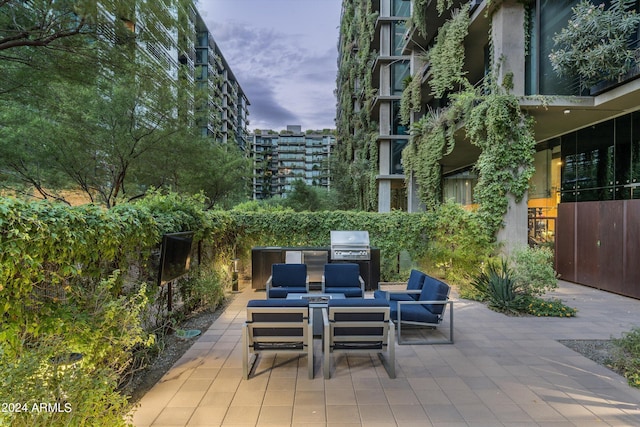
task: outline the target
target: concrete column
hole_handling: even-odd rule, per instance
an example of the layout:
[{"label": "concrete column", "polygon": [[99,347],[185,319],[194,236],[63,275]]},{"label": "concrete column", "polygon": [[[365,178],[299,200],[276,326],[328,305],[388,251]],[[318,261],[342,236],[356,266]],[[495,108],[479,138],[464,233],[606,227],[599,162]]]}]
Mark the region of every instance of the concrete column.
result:
[{"label": "concrete column", "polygon": [[390,96],[391,76],[391,66],[385,64],[380,67],[379,78],[380,76],[379,95],[382,96]]},{"label": "concrete column", "polygon": [[387,179],[379,179],[378,182],[378,212],[391,212],[391,181]]},{"label": "concrete column", "polygon": [[497,235],[497,241],[502,245],[501,252],[508,256],[512,254],[515,249],[522,247],[528,244],[528,224],[527,220],[528,212],[528,194],[526,194],[521,201],[517,203],[513,194],[508,194],[508,210],[504,217],[504,227],[500,229]]},{"label": "concrete column", "polygon": [[381,140],[379,143],[379,152],[378,159],[379,157],[379,162],[378,175],[390,175],[391,150],[391,141],[387,140]]},{"label": "concrete column", "polygon": [[525,8],[523,4],[515,0],[504,0],[492,17],[492,34],[494,57],[494,67],[497,71],[498,84],[502,85],[505,75],[509,73],[513,75],[513,88],[510,92],[515,95],[524,95],[525,91],[525,54],[526,40],[524,28],[525,28]]},{"label": "concrete column", "polygon": [[392,38],[391,29],[391,25],[387,24],[382,24],[380,28],[380,37],[379,56],[391,56],[391,36]]},{"label": "concrete column", "polygon": [[407,196],[408,200],[407,207],[407,211],[411,213],[416,212],[421,212],[425,211],[425,206],[420,202],[417,189],[418,187],[415,178],[411,175],[407,188]]}]

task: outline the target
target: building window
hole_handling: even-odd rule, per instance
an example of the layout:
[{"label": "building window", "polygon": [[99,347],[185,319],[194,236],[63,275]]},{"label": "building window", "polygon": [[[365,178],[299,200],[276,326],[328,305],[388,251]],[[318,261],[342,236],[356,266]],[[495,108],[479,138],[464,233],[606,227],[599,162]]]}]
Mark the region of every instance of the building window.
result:
[{"label": "building window", "polygon": [[473,204],[473,193],[475,186],[477,183],[477,175],[470,170],[464,171],[443,178],[443,199],[446,201],[451,200],[462,205],[469,205]]},{"label": "building window", "polygon": [[391,77],[392,81],[391,94],[394,95],[402,95],[404,88],[404,81],[409,75],[409,61],[399,61],[391,64]]},{"label": "building window", "polygon": [[404,174],[404,171],[402,163],[402,151],[406,146],[408,142],[407,140],[392,140],[392,146],[390,160],[391,161],[390,168],[390,174],[397,174],[401,175]]},{"label": "building window", "polygon": [[392,25],[392,34],[393,32],[391,51],[393,56],[401,56],[403,51],[404,45],[404,36],[406,31],[406,27],[404,22],[394,22]]},{"label": "building window", "polygon": [[562,158],[561,193],[561,202],[595,201],[627,199],[640,199],[640,111],[624,116],[588,127],[562,136],[561,154]]},{"label": "building window", "polygon": [[409,17],[411,13],[411,7],[410,9],[411,1],[409,0],[392,0],[392,10],[393,16],[400,17]]},{"label": "building window", "polygon": [[391,129],[391,135],[408,135],[408,129],[406,125],[402,124],[401,116],[400,111],[400,101],[395,99],[392,103]]},{"label": "building window", "polygon": [[577,4],[578,0],[539,0],[532,4],[529,14],[530,18],[529,33],[530,47],[526,65],[526,84],[527,94],[560,95],[579,95],[579,83],[578,78],[558,77],[553,69],[549,59],[549,55],[554,47],[553,35],[560,32],[567,24],[573,13],[572,8]]}]

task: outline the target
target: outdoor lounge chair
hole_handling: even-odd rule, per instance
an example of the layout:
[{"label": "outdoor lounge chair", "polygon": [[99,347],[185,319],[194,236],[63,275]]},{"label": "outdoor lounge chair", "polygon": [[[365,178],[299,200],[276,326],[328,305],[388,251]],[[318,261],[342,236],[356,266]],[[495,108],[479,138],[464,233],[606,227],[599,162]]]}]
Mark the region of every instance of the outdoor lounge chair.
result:
[{"label": "outdoor lounge chair", "polygon": [[400,300],[407,301],[413,301],[417,300],[422,290],[422,288],[426,275],[418,270],[412,269],[406,285],[406,289],[402,290],[377,290],[373,293],[375,298],[385,298],[388,300],[392,300],[396,301]]},{"label": "outdoor lounge chair", "polygon": [[[394,325],[390,318],[389,306],[384,299],[340,299],[329,301],[327,309],[323,311],[323,321],[324,331],[323,340],[324,362],[324,378],[329,379],[331,375],[331,353],[369,354],[374,353],[378,355],[390,378],[395,378],[395,338]],[[386,360],[382,355],[386,352]]]},{"label": "outdoor lounge chair", "polygon": [[340,293],[344,294],[346,298],[362,298],[364,295],[364,289],[365,285],[364,281],[360,275],[360,265],[353,263],[330,263],[324,265],[324,272],[321,285],[322,293]]},{"label": "outdoor lounge chair", "polygon": [[289,293],[308,293],[309,280],[307,273],[307,268],[306,264],[282,264],[278,263],[272,265],[272,272],[266,283],[266,291],[268,299],[277,298],[286,298]]},{"label": "outdoor lounge chair", "polygon": [[[453,321],[453,301],[449,300],[450,286],[432,277],[425,275],[423,286],[419,296],[417,300],[406,299],[404,300],[394,300],[389,298],[390,293],[376,295],[376,299],[380,299],[384,298],[389,302],[391,317],[398,326],[398,344],[408,343],[413,344],[454,344]],[[434,329],[443,323],[447,305],[449,308],[449,334],[448,339],[440,340],[412,340],[408,342],[402,337],[402,325],[422,326]],[[401,292],[400,290],[393,293]]]},{"label": "outdoor lounge chair", "polygon": [[[261,353],[289,353],[306,354],[309,379],[313,379],[314,373],[312,321],[309,315],[309,305],[307,300],[250,300],[247,305],[247,319],[242,328],[243,352],[243,374],[245,379],[249,379],[254,371]],[[250,354],[255,354],[255,358],[250,362]]]}]

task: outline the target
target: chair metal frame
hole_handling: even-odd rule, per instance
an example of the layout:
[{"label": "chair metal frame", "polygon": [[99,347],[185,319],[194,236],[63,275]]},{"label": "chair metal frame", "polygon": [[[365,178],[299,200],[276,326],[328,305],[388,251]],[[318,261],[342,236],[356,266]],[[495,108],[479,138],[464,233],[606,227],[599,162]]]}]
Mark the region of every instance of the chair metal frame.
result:
[{"label": "chair metal frame", "polygon": [[[331,353],[372,354],[377,354],[390,378],[395,378],[395,326],[390,317],[389,307],[377,306],[356,306],[352,307],[347,306],[331,307],[322,309],[324,329],[323,339],[324,363],[323,367],[325,380],[331,377]],[[361,313],[376,313],[383,314],[383,320],[336,320],[334,315],[338,313],[356,314]],[[353,328],[382,329],[382,333],[378,335],[335,335],[335,328]],[[377,343],[381,343],[368,345],[366,343]],[[382,354],[386,352],[386,359]]]},{"label": "chair metal frame", "polygon": [[[453,305],[454,301],[447,298],[447,300],[423,301],[397,301],[397,317],[396,321],[398,330],[398,344],[454,344],[454,314]],[[449,339],[441,340],[407,340],[402,338],[402,324],[435,328],[441,325],[446,313],[446,306],[449,305]],[[433,323],[402,320],[402,306],[409,305],[417,305],[415,304],[423,305],[428,304],[445,306],[443,313],[438,315],[438,322]]]},{"label": "chair metal frame", "polygon": [[[242,328],[243,354],[243,377],[248,380],[254,372],[261,353],[283,353],[306,354],[309,380],[314,378],[313,340],[313,325],[311,311],[308,306],[288,306],[284,302],[282,306],[258,307],[247,307],[247,319]],[[276,317],[288,314],[294,315],[299,314],[301,319],[297,321],[285,321],[281,319],[274,321],[263,321],[255,319],[255,314],[264,314]],[[273,334],[261,335],[258,330],[267,330]],[[277,330],[284,332],[280,335]],[[252,361],[251,355],[255,356]]]}]

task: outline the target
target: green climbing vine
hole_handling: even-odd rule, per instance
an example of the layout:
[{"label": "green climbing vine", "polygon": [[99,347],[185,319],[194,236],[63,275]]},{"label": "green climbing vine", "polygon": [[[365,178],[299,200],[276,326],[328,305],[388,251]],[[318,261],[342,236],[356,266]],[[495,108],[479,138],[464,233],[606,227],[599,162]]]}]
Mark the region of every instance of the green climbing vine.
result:
[{"label": "green climbing vine", "polygon": [[414,26],[421,35],[426,36],[428,31],[427,30],[428,25],[426,20],[427,12],[427,7],[430,1],[428,0],[414,0],[413,5],[412,14],[407,25],[407,28]]},{"label": "green climbing vine", "polygon": [[401,122],[407,125],[410,121],[411,112],[419,112],[421,109],[421,76],[416,74],[415,78],[409,76],[406,81],[406,85],[401,96],[400,107],[400,112]]},{"label": "green climbing vine", "polygon": [[469,4],[467,3],[460,9],[454,11],[451,18],[440,29],[436,39],[436,43],[426,54],[425,61],[431,64],[431,73],[432,77],[430,83],[432,90],[432,95],[441,99],[446,91],[455,89],[458,85],[468,87],[469,83],[465,76],[466,72],[463,69],[465,59],[464,40],[467,35],[470,22],[469,15]]},{"label": "green climbing vine", "polygon": [[529,186],[529,181],[534,172],[533,159],[536,141],[533,134],[532,119],[523,113],[515,96],[495,90],[477,100],[475,107],[470,110],[465,118],[465,130],[472,143],[482,150],[475,166],[480,177],[475,188],[475,198],[479,206],[479,212],[490,229],[495,233],[502,225],[502,219],[507,211],[509,194],[513,195],[517,203],[521,201]]},{"label": "green climbing vine", "polygon": [[373,37],[377,13],[372,10],[371,2],[363,0],[346,0],[343,5],[339,45],[340,56],[337,83],[338,115],[336,119],[338,145],[334,159],[335,186],[340,196],[341,207],[365,210],[375,210],[377,206],[377,185],[375,178],[377,171],[377,144],[373,136],[376,128],[371,118],[371,110],[376,92],[372,85],[371,67],[375,56],[371,43]]},{"label": "green climbing vine", "polygon": [[[463,68],[465,59],[463,42],[468,33],[469,10],[467,5],[452,14],[452,18],[442,26],[435,45],[428,53],[432,74],[430,82],[435,97],[442,97],[446,92],[459,88],[458,92],[450,93],[447,108],[437,110],[430,110],[411,126],[410,142],[403,152],[403,161],[409,180],[412,176],[418,184],[418,196],[428,209],[433,209],[441,203],[441,159],[453,151],[455,144],[454,132],[464,123],[464,131],[469,141],[481,149],[481,153],[475,166],[478,173],[478,182],[475,188],[475,201],[479,204],[479,215],[494,235],[499,230],[508,208],[509,196],[518,202],[525,196],[534,169],[533,164],[535,145],[531,119],[520,108],[517,97],[509,93],[513,86],[513,75],[508,72],[499,87],[495,80],[496,70],[486,77],[484,86],[478,89],[472,87],[465,75]],[[411,111],[412,104],[410,86],[413,81],[407,85],[403,96],[406,110]]]}]

